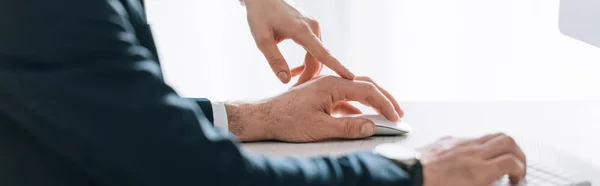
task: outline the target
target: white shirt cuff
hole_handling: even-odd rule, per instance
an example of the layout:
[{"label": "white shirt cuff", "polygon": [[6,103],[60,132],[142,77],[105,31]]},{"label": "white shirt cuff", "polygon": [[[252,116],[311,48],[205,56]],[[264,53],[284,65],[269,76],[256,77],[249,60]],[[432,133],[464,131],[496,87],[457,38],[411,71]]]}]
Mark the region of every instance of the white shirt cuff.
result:
[{"label": "white shirt cuff", "polygon": [[216,128],[219,128],[228,131],[228,122],[227,113],[225,105],[225,102],[215,102],[211,101],[212,108],[213,114],[213,123]]}]

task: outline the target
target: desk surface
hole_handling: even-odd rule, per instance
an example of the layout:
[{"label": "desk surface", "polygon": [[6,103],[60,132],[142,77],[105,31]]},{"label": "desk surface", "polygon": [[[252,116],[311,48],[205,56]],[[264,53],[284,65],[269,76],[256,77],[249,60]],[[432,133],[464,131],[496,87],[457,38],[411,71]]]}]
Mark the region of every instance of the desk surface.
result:
[{"label": "desk surface", "polygon": [[400,142],[413,147],[425,145],[440,137],[451,135],[456,136],[478,136],[492,132],[504,132],[512,136],[519,141],[526,140],[529,144],[534,143],[549,146],[600,168],[600,135],[596,135],[600,130],[600,101],[551,101],[547,102],[541,101],[506,101],[504,102],[415,102],[401,103],[406,113],[404,121],[413,126],[414,130],[411,134],[404,136],[382,137],[375,137],[359,140],[336,140],[313,143],[304,143],[300,144],[273,142],[256,142],[243,144],[243,146],[251,151],[273,155],[295,156],[334,155],[363,150],[370,150],[378,144],[388,142]]}]

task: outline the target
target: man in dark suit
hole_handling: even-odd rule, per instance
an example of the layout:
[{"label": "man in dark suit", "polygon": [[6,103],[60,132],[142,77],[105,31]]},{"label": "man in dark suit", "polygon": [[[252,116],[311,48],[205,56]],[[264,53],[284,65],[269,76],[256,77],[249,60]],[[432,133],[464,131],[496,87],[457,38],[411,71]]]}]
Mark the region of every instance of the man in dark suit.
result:
[{"label": "man in dark suit", "polygon": [[[373,134],[374,126],[370,121],[356,118],[333,118],[332,113],[354,113],[359,112],[344,101],[360,101],[373,107],[390,120],[400,119],[401,111],[391,96],[367,78],[354,76],[319,46],[318,33],[312,35],[296,30],[302,36],[281,34],[288,31],[259,31],[262,26],[251,25],[259,46],[282,81],[287,83],[292,75],[302,74],[302,85],[280,95],[260,102],[233,102],[224,104],[228,122],[227,127],[234,135],[214,128],[213,106],[208,99],[183,99],[163,82],[156,50],[142,4],[137,0],[0,0],[0,186],[73,185],[356,185],[486,185],[507,173],[516,182],[525,174],[525,157],[511,138],[499,133],[472,139],[445,138],[419,150],[422,156],[420,169],[407,168],[391,157],[371,152],[359,152],[337,157],[315,157],[306,159],[266,157],[245,152],[237,146],[237,140],[247,141],[270,139],[289,141],[312,141],[329,138],[363,138]],[[276,50],[276,43],[287,37],[300,40],[309,51],[307,63],[302,67],[289,70]],[[296,11],[282,0],[247,0],[250,24],[257,24],[267,10],[284,14]],[[341,77],[315,77],[320,68],[319,61],[335,70]],[[298,16],[276,16],[273,20]],[[307,28],[318,28],[312,21]],[[300,30],[316,32],[301,26]]]}]

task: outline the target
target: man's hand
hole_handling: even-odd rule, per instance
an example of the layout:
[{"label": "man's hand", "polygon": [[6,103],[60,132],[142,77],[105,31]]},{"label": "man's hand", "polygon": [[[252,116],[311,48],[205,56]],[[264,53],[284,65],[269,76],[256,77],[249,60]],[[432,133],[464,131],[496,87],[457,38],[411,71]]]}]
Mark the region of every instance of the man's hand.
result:
[{"label": "man's hand", "polygon": [[[357,101],[373,108],[390,120],[395,121],[400,119],[402,111],[392,96],[372,82],[359,80],[353,81],[333,76],[325,76],[316,78],[299,86],[293,88],[281,95],[256,103],[226,103],[230,131],[243,141],[270,140],[276,140],[292,142],[307,142],[333,138],[363,138],[373,135],[376,126],[369,120],[362,118],[342,117],[336,118],[331,114],[339,114],[344,115],[362,113],[359,109],[346,102],[349,101]],[[362,77],[357,79],[371,80],[370,79]]]},{"label": "man's hand", "polygon": [[484,186],[488,186],[505,175],[509,175],[510,181],[514,184],[519,182],[526,175],[526,157],[514,140],[510,137],[503,134],[491,134],[475,139],[459,139],[451,137],[445,137],[419,150],[422,156],[421,162],[423,166],[424,184],[426,186],[461,185]]},{"label": "man's hand", "polygon": [[257,45],[266,58],[273,71],[283,83],[288,83],[292,77],[289,66],[276,45],[286,39],[291,39],[303,47],[307,52],[304,65],[293,69],[296,71],[301,71],[302,73],[299,79],[299,84],[303,83],[317,76],[321,69],[323,64],[330,68],[343,78],[350,79],[354,79],[354,75],[335,58],[323,45],[320,38],[320,30],[318,22],[314,19],[302,14],[301,12],[285,0],[244,0],[247,8],[247,15],[250,28]]}]

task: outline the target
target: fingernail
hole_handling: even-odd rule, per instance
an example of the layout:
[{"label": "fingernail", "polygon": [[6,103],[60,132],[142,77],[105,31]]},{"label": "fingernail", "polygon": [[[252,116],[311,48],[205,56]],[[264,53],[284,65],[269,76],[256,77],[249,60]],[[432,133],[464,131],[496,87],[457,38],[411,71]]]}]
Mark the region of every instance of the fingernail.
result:
[{"label": "fingernail", "polygon": [[288,77],[287,73],[282,71],[283,72],[279,72],[277,76],[278,76],[279,79],[283,82],[287,82]]},{"label": "fingernail", "polygon": [[371,135],[373,132],[373,128],[369,122],[364,123],[361,127],[361,134],[364,136]]}]

